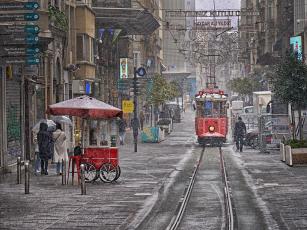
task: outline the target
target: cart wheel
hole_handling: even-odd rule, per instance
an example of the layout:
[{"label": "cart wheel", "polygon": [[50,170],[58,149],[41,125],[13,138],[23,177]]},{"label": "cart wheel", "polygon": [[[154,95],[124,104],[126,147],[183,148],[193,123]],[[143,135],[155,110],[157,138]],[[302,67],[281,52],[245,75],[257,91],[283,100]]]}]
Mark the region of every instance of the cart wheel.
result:
[{"label": "cart wheel", "polygon": [[120,177],[121,173],[121,169],[119,165],[116,167],[116,176],[115,180],[116,180]]},{"label": "cart wheel", "polygon": [[86,182],[90,182],[94,181],[98,178],[97,171],[94,165],[90,163],[84,163],[85,167],[84,170],[85,168],[84,176],[85,174],[85,180]]},{"label": "cart wheel", "polygon": [[102,165],[99,171],[99,175],[100,179],[104,182],[109,183],[116,180],[118,177],[118,171],[116,166],[115,168],[112,164],[108,163],[106,163]]}]

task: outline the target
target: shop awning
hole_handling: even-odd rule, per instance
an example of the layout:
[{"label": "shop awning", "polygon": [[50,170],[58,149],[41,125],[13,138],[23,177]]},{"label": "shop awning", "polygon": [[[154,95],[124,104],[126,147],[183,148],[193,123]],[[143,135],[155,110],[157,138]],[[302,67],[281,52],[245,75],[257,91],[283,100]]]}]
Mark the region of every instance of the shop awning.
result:
[{"label": "shop awning", "polygon": [[106,28],[121,29],[125,31],[129,35],[148,35],[153,33],[156,29],[160,27],[160,25],[156,18],[152,14],[146,10],[131,8],[114,8],[96,7],[92,7],[96,15],[96,23],[98,28]]},{"label": "shop awning", "polygon": [[64,101],[54,104],[48,106],[47,113],[53,115],[62,115],[75,116],[83,118],[102,119],[113,118],[122,115],[122,111],[119,109],[103,102],[91,97],[86,95]]}]

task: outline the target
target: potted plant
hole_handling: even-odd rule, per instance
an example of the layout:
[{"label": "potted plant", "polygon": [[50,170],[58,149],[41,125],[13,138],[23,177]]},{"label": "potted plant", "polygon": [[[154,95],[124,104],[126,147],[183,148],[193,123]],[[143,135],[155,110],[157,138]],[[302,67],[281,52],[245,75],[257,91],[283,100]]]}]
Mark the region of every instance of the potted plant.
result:
[{"label": "potted plant", "polygon": [[307,140],[300,140],[294,139],[286,142],[284,147],[285,149],[285,161],[287,165],[292,166],[295,164],[306,164],[307,162]]}]

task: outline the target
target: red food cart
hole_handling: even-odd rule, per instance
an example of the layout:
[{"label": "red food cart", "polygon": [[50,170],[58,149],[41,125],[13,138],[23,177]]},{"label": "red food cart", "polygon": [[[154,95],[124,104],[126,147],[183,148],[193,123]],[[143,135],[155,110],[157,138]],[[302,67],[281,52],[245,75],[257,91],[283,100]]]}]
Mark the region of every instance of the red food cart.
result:
[{"label": "red food cart", "polygon": [[116,127],[116,118],[122,115],[122,111],[119,109],[89,96],[82,96],[54,104],[48,106],[48,113],[52,115],[65,115],[74,116],[82,118],[81,154],[76,156],[69,156],[68,177],[70,172],[70,165],[72,165],[72,178],[74,174],[74,164],[77,167],[78,181],[80,177],[80,164],[85,164],[85,177],[87,181],[93,181],[99,178],[104,182],[111,182],[117,180],[120,175],[120,168],[118,158],[118,149],[116,146],[116,139],[111,141],[109,145],[105,137],[102,139],[101,131],[108,127]]}]

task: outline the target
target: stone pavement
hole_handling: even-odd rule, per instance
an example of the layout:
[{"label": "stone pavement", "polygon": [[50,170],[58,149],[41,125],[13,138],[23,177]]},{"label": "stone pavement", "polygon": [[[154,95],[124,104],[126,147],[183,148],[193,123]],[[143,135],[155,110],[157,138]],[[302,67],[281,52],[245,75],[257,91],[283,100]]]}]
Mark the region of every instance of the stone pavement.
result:
[{"label": "stone pavement", "polygon": [[[251,189],[252,194],[265,219],[267,227],[263,227],[263,229],[307,229],[307,176],[307,166],[301,166],[289,167],[279,159],[279,152],[275,151],[269,153],[259,153],[259,151],[248,149],[244,149],[243,153],[235,152],[233,146],[228,146],[224,151],[229,164],[233,164],[241,170],[241,174],[244,178],[247,184]],[[239,192],[236,193],[236,188],[232,186],[233,194],[235,195],[242,196],[243,194]],[[237,180],[230,175],[229,180]]]},{"label": "stone pavement", "polygon": [[0,229],[113,229],[135,229],[141,221],[151,209],[159,198],[161,190],[166,193],[167,186],[179,170],[188,164],[193,168],[195,161],[190,151],[194,143],[193,132],[193,118],[192,113],[182,123],[176,124],[174,132],[163,142],[156,144],[139,144],[137,153],[133,152],[133,144],[120,146],[120,164],[122,171],[121,177],[114,183],[106,184],[99,181],[87,184],[87,195],[80,196],[80,187],[76,185],[61,185],[61,176],[56,176],[53,164],[48,176],[40,176],[31,175],[30,194],[24,195],[24,184],[16,185],[16,173],[2,175],[0,182]]}]

